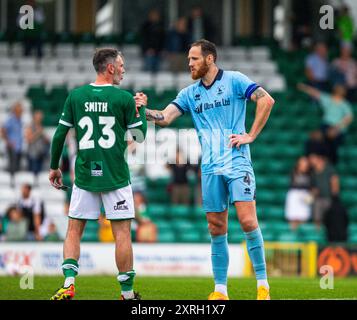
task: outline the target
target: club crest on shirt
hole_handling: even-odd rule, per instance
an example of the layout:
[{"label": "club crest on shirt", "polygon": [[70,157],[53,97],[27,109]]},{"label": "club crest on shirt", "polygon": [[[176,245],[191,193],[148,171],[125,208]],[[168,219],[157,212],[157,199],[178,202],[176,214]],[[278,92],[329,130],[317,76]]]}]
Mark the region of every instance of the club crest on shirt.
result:
[{"label": "club crest on shirt", "polygon": [[91,176],[103,176],[103,166],[102,161],[92,161],[91,164]]},{"label": "club crest on shirt", "polygon": [[223,94],[225,90],[225,86],[224,85],[220,85],[217,87],[216,94],[219,95]]}]

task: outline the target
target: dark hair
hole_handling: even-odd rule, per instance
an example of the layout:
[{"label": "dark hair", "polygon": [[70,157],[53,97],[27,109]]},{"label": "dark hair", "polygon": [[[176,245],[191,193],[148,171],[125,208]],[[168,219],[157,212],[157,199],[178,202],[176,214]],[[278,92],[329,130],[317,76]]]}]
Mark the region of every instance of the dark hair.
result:
[{"label": "dark hair", "polygon": [[24,187],[30,191],[32,190],[32,185],[28,183],[24,183],[23,186]]},{"label": "dark hair", "polygon": [[110,63],[114,63],[114,61],[117,57],[118,55],[122,57],[121,51],[120,53],[117,49],[111,48],[99,48],[101,49],[96,49],[96,51],[93,58],[93,65],[97,73],[101,73],[105,72],[107,64]]},{"label": "dark hair", "polygon": [[205,57],[206,57],[210,54],[212,54],[214,59],[214,62],[216,62],[217,56],[217,52],[216,47],[214,43],[204,39],[200,39],[191,44],[190,48],[197,46],[200,46],[202,51],[202,55]]},{"label": "dark hair", "polygon": [[20,208],[14,204],[11,204],[6,210],[5,217],[8,219],[10,219],[10,214],[13,210],[17,210],[21,212],[22,214],[22,212],[21,208]]}]

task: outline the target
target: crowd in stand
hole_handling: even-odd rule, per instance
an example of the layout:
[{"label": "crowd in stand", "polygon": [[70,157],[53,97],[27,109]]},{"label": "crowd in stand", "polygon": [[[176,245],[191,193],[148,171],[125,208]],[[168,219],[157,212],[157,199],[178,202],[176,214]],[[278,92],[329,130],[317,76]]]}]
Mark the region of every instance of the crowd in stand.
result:
[{"label": "crowd in stand", "polygon": [[172,72],[186,71],[188,67],[187,64],[187,51],[190,43],[198,39],[204,38],[208,40],[214,40],[214,28],[208,18],[204,15],[201,7],[195,5],[188,16],[182,16],[177,19],[172,27],[166,30],[164,26],[160,12],[154,9],[149,12],[148,17],[140,29],[141,48],[144,61],[145,70],[153,73],[158,72],[163,58],[166,58],[169,62],[169,67]]},{"label": "crowd in stand", "polygon": [[311,97],[311,108],[321,108],[322,116],[320,127],[310,133],[305,145],[305,155],[299,158],[291,175],[291,184],[286,200],[286,218],[290,221],[292,229],[296,229],[299,224],[312,220],[318,229],[321,225],[326,225],[329,241],[347,241],[348,214],[340,198],[340,181],[337,169],[339,161],[339,149],[346,139],[350,125],[353,121],[352,103],[357,102],[357,62],[353,57],[353,27],[351,36],[347,36],[343,31],[343,22],[340,22],[339,29],[341,33],[340,50],[339,56],[329,62],[329,54],[327,45],[322,42],[317,42],[312,53],[305,59],[305,68],[306,82],[298,84],[298,89]]}]

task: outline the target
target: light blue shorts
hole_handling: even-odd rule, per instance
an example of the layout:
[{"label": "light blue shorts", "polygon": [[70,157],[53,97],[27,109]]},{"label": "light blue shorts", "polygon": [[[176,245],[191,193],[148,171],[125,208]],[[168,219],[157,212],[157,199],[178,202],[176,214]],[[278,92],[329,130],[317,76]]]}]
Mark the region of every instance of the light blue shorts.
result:
[{"label": "light blue shorts", "polygon": [[226,210],[229,202],[232,204],[240,201],[244,202],[255,201],[256,189],[255,178],[253,170],[238,170],[232,175],[203,174],[201,179],[202,189],[203,208],[205,212],[222,212]]}]

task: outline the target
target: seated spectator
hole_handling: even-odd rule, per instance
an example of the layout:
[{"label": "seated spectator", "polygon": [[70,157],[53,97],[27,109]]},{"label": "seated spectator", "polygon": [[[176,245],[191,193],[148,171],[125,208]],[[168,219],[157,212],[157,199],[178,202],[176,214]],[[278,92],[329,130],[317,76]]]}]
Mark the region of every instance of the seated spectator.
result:
[{"label": "seated spectator", "polygon": [[43,236],[43,240],[49,242],[54,242],[61,241],[61,239],[56,226],[54,222],[53,221],[49,221],[49,224],[47,225],[47,229],[44,234]]},{"label": "seated spectator", "polygon": [[312,196],[311,191],[312,183],[311,172],[308,159],[305,157],[300,157],[297,162],[295,166],[291,175],[291,180],[289,190],[287,194],[285,206],[285,210],[286,218],[289,222],[292,230],[295,230],[302,223],[306,222],[311,219],[311,212]]},{"label": "seated spectator", "polygon": [[190,205],[190,190],[188,180],[188,172],[190,169],[190,165],[184,162],[183,156],[179,149],[176,154],[176,160],[174,164],[168,164],[167,166],[171,173],[172,177],[172,181],[170,186],[171,190],[171,200],[172,204],[179,204]]},{"label": "seated spectator", "polygon": [[340,85],[335,85],[331,95],[320,91],[310,86],[303,84],[299,84],[298,88],[312,97],[318,100],[322,108],[323,114],[322,124],[321,128],[328,146],[329,152],[328,157],[333,164],[336,165],[338,161],[338,148],[343,142],[349,126],[353,122],[353,117],[351,105],[345,99],[345,95],[346,91],[344,87]]},{"label": "seated spectator", "polygon": [[157,230],[156,226],[150,219],[146,214],[146,200],[144,196],[141,192],[134,192],[134,197],[135,219],[133,222],[132,228],[134,232],[134,240],[138,242],[157,242]]},{"label": "seated spectator", "polygon": [[42,111],[36,110],[33,115],[33,120],[30,126],[26,128],[25,134],[25,138],[27,142],[28,146],[27,154],[28,164],[28,170],[32,172],[36,175],[42,170],[42,166],[46,156],[48,155],[50,143],[48,137],[45,135],[43,126],[42,125],[43,115]]},{"label": "seated spectator", "polygon": [[307,78],[309,84],[315,88],[321,90],[328,90],[328,75],[329,71],[328,54],[327,45],[321,42],[317,42],[314,47],[314,52],[309,55],[306,59],[305,64],[305,74]]},{"label": "seated spectator", "polygon": [[169,31],[166,43],[166,49],[168,53],[168,57],[170,64],[170,71],[175,73],[180,72],[187,70],[187,50],[190,44],[190,35],[187,28],[187,19],[184,17],[180,17],[175,23],[174,28]]},{"label": "seated spectator", "polygon": [[340,84],[345,86],[347,90],[347,99],[351,101],[356,101],[357,97],[356,95],[357,89],[357,64],[356,60],[352,56],[352,51],[351,46],[343,45],[341,48],[340,56],[332,62],[333,77],[330,81],[335,84]]},{"label": "seated spectator", "polygon": [[323,154],[311,154],[309,157],[309,161],[311,166],[313,170],[312,177],[312,188],[314,197],[313,208],[313,219],[317,227],[320,227],[325,218],[326,211],[330,208],[333,198],[338,196],[340,192],[339,178],[333,166],[328,163],[327,157]]},{"label": "seated spectator", "polygon": [[4,232],[4,240],[7,241],[23,241],[27,240],[28,222],[23,215],[21,209],[17,207],[13,206],[12,206],[7,210],[6,217],[7,221],[6,225],[6,229]]},{"label": "seated spectator", "polygon": [[42,240],[40,233],[40,229],[41,225],[44,220],[44,208],[43,204],[40,200],[36,198],[31,195],[32,186],[28,184],[24,184],[21,189],[21,196],[18,202],[18,206],[22,211],[25,217],[28,221],[28,240],[32,241],[35,240]]}]

